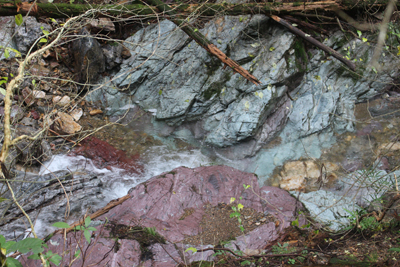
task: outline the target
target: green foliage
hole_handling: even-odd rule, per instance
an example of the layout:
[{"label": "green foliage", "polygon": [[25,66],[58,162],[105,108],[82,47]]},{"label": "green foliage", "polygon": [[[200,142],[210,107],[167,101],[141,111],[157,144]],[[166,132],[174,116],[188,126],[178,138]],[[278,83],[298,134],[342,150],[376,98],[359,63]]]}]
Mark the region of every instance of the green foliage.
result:
[{"label": "green foliage", "polygon": [[[21,263],[17,260],[11,257],[6,257],[7,254],[18,251],[23,254],[30,252],[36,254],[41,253],[44,249],[45,244],[44,244],[43,240],[36,238],[27,238],[17,242],[13,241],[9,241],[7,242],[4,236],[0,234],[1,263],[3,265],[7,264],[8,267],[13,266],[22,267]],[[5,258],[5,263],[3,262]]]},{"label": "green foliage", "polygon": [[74,230],[83,231],[84,236],[88,243],[90,243],[91,236],[91,232],[96,231],[97,229],[93,227],[89,227],[91,222],[91,220],[90,216],[88,216],[85,218],[84,225],[80,226],[76,226],[74,229]]},{"label": "green foliage", "polygon": [[17,50],[10,47],[8,47],[0,46],[0,50],[2,49],[4,50],[4,54],[5,58],[9,58],[10,56],[10,52],[14,52],[15,53],[15,57],[21,57],[21,53]]},{"label": "green foliage", "polygon": [[23,22],[23,16],[21,14],[17,14],[16,16],[15,14],[15,21],[18,26],[21,26]]},{"label": "green foliage", "polygon": [[158,234],[155,227],[147,227],[143,229],[149,234],[155,237],[159,236],[158,235]]},{"label": "green foliage", "polygon": [[52,225],[52,226],[63,229],[66,229],[71,227],[70,225],[64,222],[57,222]]},{"label": "green foliage", "polygon": [[287,254],[291,253],[297,249],[295,248],[291,248],[289,247],[289,243],[284,243],[282,246],[282,244],[278,242],[276,246],[275,244],[272,248],[273,255],[274,254]]},{"label": "green foliage", "polygon": [[194,255],[197,251],[197,249],[193,247],[190,247],[186,249],[185,252],[192,251]]}]

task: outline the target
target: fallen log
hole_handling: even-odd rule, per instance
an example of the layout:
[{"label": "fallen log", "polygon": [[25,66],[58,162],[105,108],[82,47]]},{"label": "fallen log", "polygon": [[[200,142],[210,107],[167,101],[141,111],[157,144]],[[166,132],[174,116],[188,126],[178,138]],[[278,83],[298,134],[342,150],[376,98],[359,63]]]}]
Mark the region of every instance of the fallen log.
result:
[{"label": "fallen log", "polygon": [[355,63],[347,59],[342,55],[336,51],[329,47],[323,44],[304,32],[293,26],[289,23],[278,16],[272,15],[271,18],[280,24],[284,26],[290,30],[293,33],[314,45],[331,55],[346,65],[353,71],[355,71],[356,65],[355,67]]},{"label": "fallen log", "polygon": [[[92,5],[84,4],[48,3],[33,3],[23,2],[17,3],[13,1],[0,0],[0,16],[7,16],[19,14],[25,15],[28,13],[33,16],[45,16],[55,18],[67,18],[81,14],[90,9],[98,9],[100,13],[118,17],[149,16],[162,15],[153,13],[160,6],[152,4],[151,6],[144,5],[140,2],[131,2],[127,4]],[[255,3],[233,4],[216,4],[212,3],[196,4],[173,4],[170,5],[162,4],[168,6],[177,14],[184,16],[188,16],[194,12],[203,16],[228,15],[265,14],[265,15],[282,14],[286,14],[294,12],[317,11],[332,11],[334,6],[340,7],[339,2],[332,0],[326,0],[328,1],[310,2],[280,3]]]}]

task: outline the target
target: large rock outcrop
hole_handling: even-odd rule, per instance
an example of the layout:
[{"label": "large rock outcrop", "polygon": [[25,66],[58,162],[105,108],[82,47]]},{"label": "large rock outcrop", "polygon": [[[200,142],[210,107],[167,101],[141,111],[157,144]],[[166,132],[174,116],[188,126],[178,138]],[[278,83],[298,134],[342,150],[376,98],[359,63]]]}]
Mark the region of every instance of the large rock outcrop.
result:
[{"label": "large rock outcrop", "polygon": [[[159,25],[150,25],[126,40],[125,44],[130,50],[132,56],[123,62],[121,69],[103,89],[95,91],[98,100],[113,98],[112,107],[121,107],[127,104],[115,104],[115,92],[112,96],[106,86],[119,89],[118,95],[128,94],[141,108],[155,112],[155,119],[178,129],[187,128],[196,139],[205,141],[218,156],[230,159],[254,157],[248,171],[256,171],[263,182],[269,177],[275,168],[281,166],[288,160],[296,160],[303,156],[319,158],[324,150],[335,144],[335,135],[354,130],[354,104],[367,100],[383,91],[398,74],[399,58],[388,52],[381,59],[382,71],[378,74],[367,68],[374,48],[368,43],[340,32],[335,32],[322,42],[356,62],[357,72],[352,72],[335,59],[319,50],[311,48],[287,30],[263,15],[234,17],[220,17],[210,22],[200,31],[230,57],[238,62],[263,83],[259,86],[249,83],[240,76],[227,69],[168,20],[161,21]],[[109,109],[107,113],[112,114],[119,111]]]},{"label": "large rock outcrop", "polygon": [[[188,263],[199,260],[212,260],[212,250],[193,254],[191,251],[185,252],[188,247],[207,248],[209,244],[196,245],[184,240],[202,233],[201,221],[210,215],[205,212],[207,205],[218,207],[222,203],[229,204],[232,197],[236,198],[244,207],[251,208],[270,219],[261,219],[260,226],[245,234],[241,234],[227,245],[248,253],[261,253],[283,234],[292,221],[298,217],[297,212],[302,206],[284,190],[274,187],[258,187],[257,176],[224,166],[211,166],[192,169],[181,167],[153,178],[133,188],[129,192],[130,198],[121,204],[113,208],[99,218],[105,225],[95,226],[99,230],[94,232],[89,246],[84,238],[76,238],[80,233],[69,233],[65,244],[62,235],[58,234],[52,237],[49,243],[49,249],[58,253],[72,249],[69,253],[75,254],[76,240],[80,240],[82,251],[87,251],[85,258],[85,266],[94,263],[127,266],[175,266],[180,263]],[[139,230],[137,226],[153,228],[163,237],[165,242],[158,240],[145,242],[139,238],[135,238],[131,233]],[[27,260],[28,266],[39,266],[39,261]],[[72,266],[82,266],[82,257],[74,262]],[[64,263],[68,262],[70,256],[64,255]],[[300,215],[299,225],[305,222]],[[252,185],[247,190],[243,185]],[[224,232],[230,229],[219,229]]]}]

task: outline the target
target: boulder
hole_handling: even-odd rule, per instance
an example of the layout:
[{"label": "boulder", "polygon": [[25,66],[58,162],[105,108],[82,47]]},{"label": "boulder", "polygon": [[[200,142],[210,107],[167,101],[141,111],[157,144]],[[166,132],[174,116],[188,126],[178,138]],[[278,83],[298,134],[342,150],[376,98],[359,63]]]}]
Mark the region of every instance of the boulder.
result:
[{"label": "boulder", "polygon": [[35,17],[29,17],[24,17],[24,23],[20,26],[15,26],[15,33],[14,40],[18,51],[23,54],[26,54],[37,39],[41,37],[45,39],[45,33],[44,35],[43,30],[47,31],[51,31],[51,26],[47,24],[38,22]]},{"label": "boulder", "polygon": [[[101,222],[108,221],[106,225],[93,224],[97,229],[92,235],[90,246],[84,238],[80,241],[83,250],[90,247],[95,253],[90,253],[85,260],[85,264],[104,262],[124,266],[175,266],[180,263],[187,264],[194,261],[213,259],[213,251],[199,252],[186,251],[190,246],[198,249],[212,247],[207,244],[196,245],[184,241],[189,238],[201,234],[201,222],[206,216],[212,216],[206,213],[206,206],[213,206],[218,213],[218,208],[230,204],[232,196],[245,207],[250,208],[269,218],[257,228],[245,234],[239,232],[239,236],[228,245],[253,255],[255,251],[262,252],[285,233],[285,229],[290,226],[292,221],[298,218],[297,211],[301,209],[301,204],[294,199],[288,192],[278,188],[265,186],[260,188],[255,175],[239,171],[230,167],[222,166],[211,166],[192,169],[181,167],[155,177],[133,188],[129,192],[130,198],[98,218]],[[76,242],[69,238],[76,234],[70,232],[67,237],[69,241],[64,248],[63,236],[58,234],[52,237],[49,243],[49,249],[61,255],[62,250],[75,249]],[[157,233],[157,239],[146,243],[134,235],[135,231],[141,231],[137,226],[151,228]],[[29,266],[40,266],[38,261],[26,260]],[[72,266],[82,266],[82,257],[73,262]],[[304,222],[304,218],[300,215],[299,220],[301,226]],[[67,254],[64,258],[64,264],[70,259]],[[227,229],[218,229],[224,231]]]},{"label": "boulder", "polygon": [[78,35],[83,36],[73,41],[72,47],[75,64],[76,81],[83,83],[92,83],[96,82],[99,77],[101,73],[105,71],[105,61],[104,57],[103,52],[100,45],[96,39],[90,36],[89,31],[85,28],[83,28]]},{"label": "boulder", "polygon": [[58,118],[54,121],[54,129],[62,133],[69,134],[74,134],[80,131],[82,127],[77,123],[74,120],[72,116],[66,113],[62,112],[58,112],[57,114]]}]

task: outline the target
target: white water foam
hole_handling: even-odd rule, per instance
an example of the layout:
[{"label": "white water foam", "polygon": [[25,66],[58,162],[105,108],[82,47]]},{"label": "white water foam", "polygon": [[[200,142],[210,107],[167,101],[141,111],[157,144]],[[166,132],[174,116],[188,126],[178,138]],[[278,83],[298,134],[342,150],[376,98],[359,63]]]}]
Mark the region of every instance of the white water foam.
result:
[{"label": "white water foam", "polygon": [[140,174],[135,174],[129,175],[123,170],[117,168],[105,169],[100,169],[95,166],[91,160],[81,156],[54,155],[51,160],[45,163],[40,172],[41,175],[60,170],[68,170],[72,172],[86,170],[98,174],[102,174],[102,179],[105,185],[106,197],[105,202],[126,195],[131,188],[147,180],[164,172],[170,171],[177,167],[184,166],[190,168],[209,165],[212,163],[211,159],[201,153],[200,150],[172,151],[166,146],[157,146],[148,149],[141,157],[140,163],[144,166],[144,171]]}]

